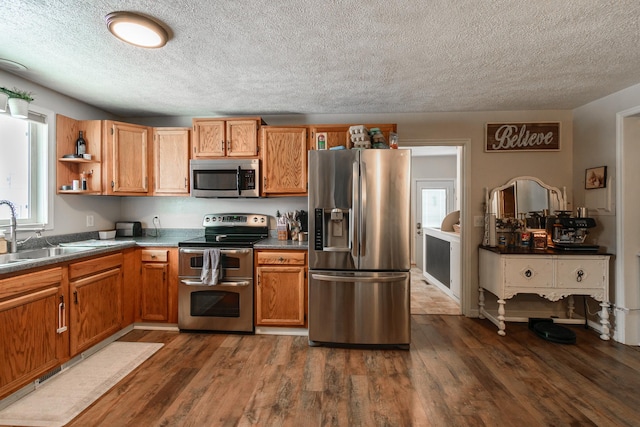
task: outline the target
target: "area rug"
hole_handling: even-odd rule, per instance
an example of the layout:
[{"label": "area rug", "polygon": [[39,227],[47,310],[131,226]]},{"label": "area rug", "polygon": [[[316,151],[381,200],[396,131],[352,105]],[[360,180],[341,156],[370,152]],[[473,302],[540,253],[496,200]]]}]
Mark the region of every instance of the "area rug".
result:
[{"label": "area rug", "polygon": [[4,425],[25,426],[41,426],[52,427],[65,425],[163,346],[161,343],[117,342],[110,344],[84,360],[50,379],[28,395],[4,409],[0,413],[0,424]]}]

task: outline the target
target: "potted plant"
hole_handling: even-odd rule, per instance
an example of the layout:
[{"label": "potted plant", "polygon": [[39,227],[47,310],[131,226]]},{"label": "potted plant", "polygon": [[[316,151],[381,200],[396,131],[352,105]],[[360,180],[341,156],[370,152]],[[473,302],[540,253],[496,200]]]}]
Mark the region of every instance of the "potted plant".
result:
[{"label": "potted plant", "polygon": [[28,106],[30,102],[34,100],[31,92],[23,91],[18,89],[14,87],[13,90],[2,89],[9,96],[8,103],[12,117],[23,118],[28,118]]}]

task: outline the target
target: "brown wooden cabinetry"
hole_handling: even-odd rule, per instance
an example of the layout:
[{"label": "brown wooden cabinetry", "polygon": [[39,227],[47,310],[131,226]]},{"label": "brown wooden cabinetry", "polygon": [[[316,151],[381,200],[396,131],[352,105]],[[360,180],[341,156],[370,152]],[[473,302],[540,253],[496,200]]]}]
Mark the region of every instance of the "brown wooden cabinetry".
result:
[{"label": "brown wooden cabinetry", "polygon": [[[56,115],[56,156],[57,160],[56,181],[56,194],[102,194],[102,122],[98,120],[90,120],[78,121],[62,115]],[[91,155],[91,160],[65,157],[76,153],[76,142],[80,131],[83,131],[83,137],[86,143],[86,153]],[[61,186],[71,186],[74,180],[80,180],[84,172],[87,182],[87,190],[62,190]]]},{"label": "brown wooden cabinetry", "polygon": [[[350,124],[317,124],[309,126],[310,134],[310,138],[309,149],[316,149],[316,138],[318,133],[326,133],[327,135],[326,141],[327,149],[337,146],[345,146],[345,148],[350,149],[353,145],[349,133]],[[367,129],[378,128],[385,137],[388,145],[391,132],[397,132],[397,124],[363,124]]]},{"label": "brown wooden cabinetry", "polygon": [[104,142],[103,146],[106,172],[104,176],[103,187],[106,195],[146,195],[149,191],[149,152],[151,133],[151,129],[145,126],[111,121],[104,121]]},{"label": "brown wooden cabinetry", "polygon": [[145,248],[140,250],[141,258],[141,277],[139,291],[139,316],[141,321],[166,322],[177,323],[177,272],[178,252],[176,248]]},{"label": "brown wooden cabinetry", "polygon": [[12,392],[48,372],[63,362],[68,355],[68,342],[69,334],[66,328],[67,322],[65,309],[66,297],[66,278],[62,268],[54,268],[0,280],[0,361],[0,398],[4,398]]},{"label": "brown wooden cabinetry", "polygon": [[261,132],[260,142],[261,146],[262,170],[263,178],[261,195],[266,196],[303,196],[307,194],[307,127],[283,127],[263,126]]},{"label": "brown wooden cabinetry", "polygon": [[201,118],[193,119],[193,141],[191,158],[197,159],[206,158],[237,157],[256,157],[258,153],[258,134],[260,127],[264,123],[260,117],[246,117],[242,118]]},{"label": "brown wooden cabinetry", "polygon": [[122,317],[123,253],[118,253],[75,263],[69,265],[69,290],[70,300],[68,305],[70,314],[70,352],[72,356],[87,349],[113,334],[121,329]]},{"label": "brown wooden cabinetry", "polygon": [[153,175],[152,194],[159,196],[184,196],[189,195],[189,164],[190,128],[153,128],[153,147],[152,151],[153,161],[152,165],[153,171]]},{"label": "brown wooden cabinetry", "polygon": [[256,326],[274,326],[305,327],[307,310],[307,252],[291,250],[281,251],[275,250],[256,250],[255,254],[256,260]]}]

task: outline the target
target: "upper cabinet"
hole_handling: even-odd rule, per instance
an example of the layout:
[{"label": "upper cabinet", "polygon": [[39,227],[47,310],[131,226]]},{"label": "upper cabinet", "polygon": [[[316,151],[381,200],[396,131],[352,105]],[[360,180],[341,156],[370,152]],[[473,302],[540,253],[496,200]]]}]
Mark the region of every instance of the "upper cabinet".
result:
[{"label": "upper cabinet", "polygon": [[[350,124],[317,124],[309,126],[310,138],[309,149],[317,149],[316,145],[318,134],[322,133],[326,134],[326,149],[337,146],[343,146],[348,149],[352,148],[351,138],[349,132]],[[391,132],[397,133],[397,124],[363,124],[367,129],[378,128],[384,136],[388,144]]]},{"label": "upper cabinet", "polygon": [[[78,194],[102,194],[102,122],[98,120],[92,120],[78,121],[62,115],[56,115],[56,138],[57,142],[56,149],[57,166],[56,177],[56,190],[57,194],[73,193]],[[86,153],[90,155],[91,159],[70,157],[76,153],[76,141],[81,130],[86,143]],[[71,189],[74,180],[81,182],[83,175],[86,180],[86,190],[81,186],[75,190]]]},{"label": "upper cabinet", "polygon": [[265,124],[260,117],[246,117],[244,118],[221,118],[211,119],[203,118],[193,119],[193,145],[191,158],[195,159],[208,158],[235,157],[258,157],[258,133],[261,125]]},{"label": "upper cabinet", "polygon": [[260,142],[261,146],[262,170],[263,177],[262,196],[307,196],[307,127],[286,127],[264,126],[261,131]]},{"label": "upper cabinet", "polygon": [[152,163],[153,173],[152,194],[159,196],[189,196],[189,162],[190,128],[154,128],[153,133]]},{"label": "upper cabinet", "polygon": [[105,195],[145,195],[149,193],[149,170],[148,166],[150,155],[151,128],[144,126],[111,121],[104,121],[104,127],[105,143],[103,147],[104,151],[104,164],[106,169],[105,178],[103,185],[106,190]]}]

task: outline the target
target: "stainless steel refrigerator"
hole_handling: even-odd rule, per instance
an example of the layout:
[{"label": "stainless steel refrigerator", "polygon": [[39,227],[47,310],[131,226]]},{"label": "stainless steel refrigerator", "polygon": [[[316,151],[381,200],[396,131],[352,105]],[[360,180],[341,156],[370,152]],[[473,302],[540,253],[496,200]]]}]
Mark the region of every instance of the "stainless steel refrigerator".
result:
[{"label": "stainless steel refrigerator", "polygon": [[409,150],[368,149],[364,150],[309,150],[309,294],[309,345],[318,345],[325,343],[371,345],[393,345],[408,349],[410,342],[410,178],[411,157]]}]

